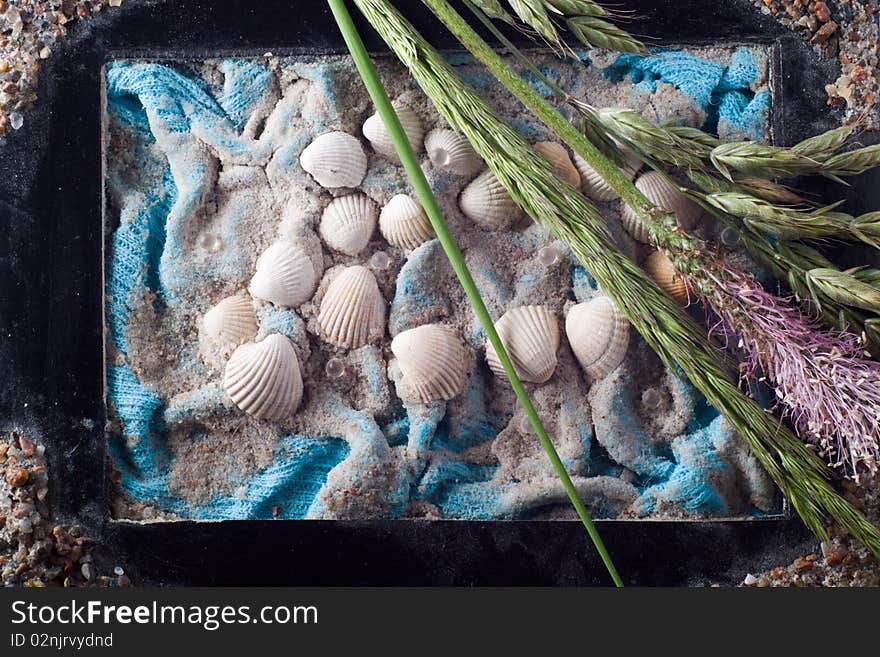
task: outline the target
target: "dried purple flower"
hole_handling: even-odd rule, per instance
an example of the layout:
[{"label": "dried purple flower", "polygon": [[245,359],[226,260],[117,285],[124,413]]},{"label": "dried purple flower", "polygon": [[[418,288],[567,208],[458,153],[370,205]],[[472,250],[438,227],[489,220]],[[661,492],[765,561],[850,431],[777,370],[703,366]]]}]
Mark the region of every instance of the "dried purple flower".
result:
[{"label": "dried purple flower", "polygon": [[707,308],[711,308],[721,318],[712,330],[734,340],[748,359],[741,366],[742,376],[771,383],[774,388],[781,414],[789,419],[802,439],[816,445],[822,454],[831,460],[833,465],[845,465],[848,472],[857,478],[859,463],[875,472],[880,462],[880,362],[871,359],[859,337],[851,333],[826,331],[820,328],[789,301],[769,293],[752,277],[725,266],[720,259],[715,259],[712,267],[702,268],[700,273],[685,276],[689,289],[695,291]]}]

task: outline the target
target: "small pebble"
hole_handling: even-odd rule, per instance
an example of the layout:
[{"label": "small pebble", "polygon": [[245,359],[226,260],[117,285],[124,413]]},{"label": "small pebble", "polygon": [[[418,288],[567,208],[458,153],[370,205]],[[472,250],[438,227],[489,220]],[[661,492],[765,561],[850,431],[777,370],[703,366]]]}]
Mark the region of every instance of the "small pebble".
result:
[{"label": "small pebble", "polygon": [[114,569],[114,573],[117,577],[122,575],[126,573],[123,567],[119,566],[115,566]]},{"label": "small pebble", "polygon": [[753,586],[758,584],[759,579],[750,573],[746,575],[746,576],[743,582],[744,586]]},{"label": "small pebble", "polygon": [[13,130],[18,130],[23,127],[24,120],[23,115],[19,112],[12,112],[9,116],[9,123]]},{"label": "small pebble", "polygon": [[11,487],[15,488],[24,486],[28,481],[30,474],[27,469],[20,467],[11,467],[6,469],[6,481]]}]

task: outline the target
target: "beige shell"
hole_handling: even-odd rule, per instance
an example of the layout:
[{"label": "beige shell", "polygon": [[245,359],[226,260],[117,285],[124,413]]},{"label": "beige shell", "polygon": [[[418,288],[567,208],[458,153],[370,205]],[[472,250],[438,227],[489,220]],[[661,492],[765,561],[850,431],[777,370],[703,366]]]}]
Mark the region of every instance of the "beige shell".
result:
[{"label": "beige shell", "polygon": [[646,259],[643,266],[645,270],[657,284],[673,298],[680,303],[685,303],[688,297],[688,291],[683,279],[668,256],[662,252],[654,250]]},{"label": "beige shell", "polygon": [[361,252],[368,244],[376,226],[378,215],[378,211],[372,200],[363,193],[357,193],[335,198],[327,207],[323,213],[319,229],[320,234],[325,243],[332,249],[338,252],[353,256]]},{"label": "beige shell", "polygon": [[567,151],[560,143],[547,141],[534,144],[533,148],[551,162],[558,177],[577,189],[581,188],[581,177],[577,169],[572,162]]},{"label": "beige shell", "polygon": [[[531,305],[514,308],[508,311],[495,323],[495,327],[521,380],[534,383],[545,383],[553,374],[557,364],[557,352],[560,341],[558,322],[555,316],[547,307]],[[506,376],[503,367],[493,346],[487,341],[486,350],[486,358],[489,366],[495,374],[502,377]]]},{"label": "beige shell", "polygon": [[[362,130],[364,135],[368,140],[375,151],[399,163],[399,158],[392,139],[385,126],[381,117],[376,113],[369,117],[363,125]],[[395,103],[396,111],[408,140],[415,153],[420,153],[423,147],[423,142],[425,133],[423,124],[420,118],[412,109],[405,105]]]},{"label": "beige shell", "polygon": [[574,305],[569,311],[566,321],[566,334],[572,349],[581,366],[592,380],[602,379],[618,367],[625,357],[629,343],[629,323],[626,317],[616,306],[610,298],[601,296],[584,303]]},{"label": "beige shell", "polygon": [[[670,213],[674,214],[680,226],[688,230],[694,228],[702,213],[702,208],[682,194],[676,187],[668,182],[664,176],[655,171],[649,171],[639,177],[635,185],[652,203]],[[621,211],[621,221],[624,227],[634,239],[646,243],[650,240],[648,231],[641,220],[629,206],[622,204]]]},{"label": "beige shell", "polygon": [[[611,187],[586,160],[575,153],[574,158],[575,166],[581,177],[582,183],[582,190],[590,199],[601,202],[607,202],[618,198],[618,194]],[[635,178],[642,164],[638,157],[627,149],[621,147],[620,150],[624,163],[621,170],[631,181]]]},{"label": "beige shell", "polygon": [[242,343],[253,338],[257,334],[258,328],[257,319],[250,298],[242,294],[238,294],[223,299],[203,316],[200,326],[200,338],[211,348],[227,355]]},{"label": "beige shell", "polygon": [[356,187],[360,185],[367,173],[367,158],[359,139],[347,133],[337,131],[322,134],[303,150],[300,156],[300,164],[321,186],[329,188]]},{"label": "beige shell", "polygon": [[239,409],[259,419],[282,420],[289,417],[298,407],[302,399],[303,385],[298,359],[293,346],[288,338],[279,334],[271,334],[260,342],[244,344],[235,351],[226,366],[223,383],[226,392]]},{"label": "beige shell", "polygon": [[345,269],[336,276],[329,285],[321,303],[318,321],[325,338],[329,342],[340,347],[355,348],[362,346],[384,334],[386,314],[386,305],[375,277],[372,272],[359,264]]},{"label": "beige shell", "polygon": [[292,307],[300,305],[311,297],[316,287],[318,274],[309,256],[297,245],[288,241],[280,241],[271,245],[257,260],[256,271],[247,290],[255,297],[279,306]]},{"label": "beige shell", "polygon": [[385,239],[393,246],[406,249],[414,249],[434,236],[433,228],[421,205],[409,196],[405,194],[398,194],[391,199],[381,212],[379,220],[380,231]]},{"label": "beige shell", "polygon": [[493,173],[487,169],[470,183],[462,192],[459,201],[460,208],[464,215],[480,226],[486,229],[499,229],[507,227],[514,223],[522,214],[519,207]]},{"label": "beige shell", "polygon": [[435,129],[428,134],[425,141],[425,147],[429,158],[435,168],[451,171],[459,175],[469,177],[475,175],[483,169],[484,165],[482,159],[465,136],[451,129]]},{"label": "beige shell", "polygon": [[438,324],[429,324],[401,332],[392,340],[391,349],[397,359],[406,386],[415,392],[422,403],[443,400],[449,400],[459,395],[464,389],[468,375],[469,358],[464,344],[456,331],[450,327]]}]

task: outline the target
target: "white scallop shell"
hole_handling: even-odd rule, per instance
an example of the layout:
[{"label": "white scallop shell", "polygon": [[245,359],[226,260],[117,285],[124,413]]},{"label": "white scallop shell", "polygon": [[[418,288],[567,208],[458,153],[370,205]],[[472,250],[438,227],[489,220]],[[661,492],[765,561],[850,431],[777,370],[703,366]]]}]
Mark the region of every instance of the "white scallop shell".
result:
[{"label": "white scallop shell", "polygon": [[438,324],[429,324],[401,332],[392,340],[391,349],[398,361],[405,384],[416,393],[423,403],[442,400],[449,400],[459,395],[464,389],[468,375],[468,355],[464,344],[456,331],[450,327]]},{"label": "white scallop shell", "polygon": [[293,307],[301,304],[311,297],[317,284],[317,273],[309,256],[297,245],[288,241],[280,241],[271,245],[258,259],[255,272],[248,289],[253,296],[280,306]]},{"label": "white scallop shell", "polygon": [[[363,125],[362,130],[364,135],[368,140],[375,151],[399,163],[399,158],[392,139],[384,124],[382,119],[377,112],[369,117]],[[410,144],[415,153],[420,153],[423,147],[424,133],[424,126],[419,116],[412,109],[405,105],[395,103],[395,109]]]},{"label": "white scallop shell", "polygon": [[356,255],[366,247],[375,229],[378,216],[378,211],[371,199],[361,192],[336,198],[324,210],[319,228],[320,234],[326,244],[333,250],[352,256]]},{"label": "white scallop shell", "polygon": [[200,326],[200,337],[209,348],[227,354],[244,342],[251,339],[257,334],[258,324],[251,300],[242,293],[223,299],[203,316]]},{"label": "white scallop shell", "polygon": [[223,384],[226,392],[239,409],[259,419],[282,420],[290,416],[300,404],[303,392],[303,384],[298,360],[293,345],[287,337],[279,334],[271,334],[260,342],[243,344],[234,352],[226,367]]},{"label": "white scallop shell", "polygon": [[334,278],[328,287],[321,303],[318,322],[327,341],[341,347],[356,348],[384,335],[386,314],[385,302],[373,273],[364,267],[357,265],[345,269]]},{"label": "white scallop shell", "polygon": [[380,231],[386,240],[394,246],[406,249],[414,249],[434,236],[433,228],[421,205],[409,196],[405,194],[398,194],[391,199],[381,212],[379,220]]},{"label": "white scallop shell", "polygon": [[[608,202],[619,197],[613,189],[591,165],[575,152],[574,157],[575,166],[581,177],[582,183],[582,190],[590,199],[601,202]],[[621,147],[620,151],[624,161],[621,171],[631,180],[635,178],[642,164],[638,157],[627,149]]]},{"label": "white scallop shell", "polygon": [[482,159],[465,136],[451,129],[435,129],[428,134],[425,141],[425,146],[429,159],[436,168],[443,170],[448,170],[460,175],[469,177],[477,174],[484,166]]},{"label": "white scallop shell", "polygon": [[578,190],[581,186],[581,177],[578,170],[572,162],[566,149],[560,143],[549,141],[535,143],[533,148],[551,162],[558,177],[559,177]]},{"label": "white scallop shell", "polygon": [[303,150],[300,156],[300,164],[321,186],[329,188],[356,187],[360,185],[367,173],[367,158],[359,139],[347,133],[337,131],[322,134]]},{"label": "white scallop shell", "polygon": [[[495,323],[495,327],[521,380],[534,383],[545,383],[553,374],[557,364],[557,352],[560,341],[560,333],[556,317],[547,307],[531,305],[514,308],[508,311]],[[486,350],[486,358],[489,366],[495,374],[502,377],[506,376],[503,367],[493,346],[487,341]]]},{"label": "white scallop shell", "polygon": [[522,214],[519,207],[493,173],[487,169],[470,183],[462,192],[459,201],[460,208],[464,215],[480,226],[486,229],[499,229],[507,227],[514,223]]},{"label": "white scallop shell", "polygon": [[625,357],[629,343],[629,323],[626,317],[616,306],[610,298],[601,296],[584,303],[576,304],[569,310],[565,327],[568,340],[577,359],[584,370],[593,381],[602,379],[618,367]]},{"label": "white scallop shell", "polygon": [[[639,177],[635,186],[655,205],[674,215],[680,226],[686,230],[692,229],[697,223],[702,213],[702,208],[685,196],[661,174],[655,171],[648,171]],[[623,205],[621,211],[621,219],[624,226],[637,241],[648,242],[648,231],[635,213],[629,206]]]}]

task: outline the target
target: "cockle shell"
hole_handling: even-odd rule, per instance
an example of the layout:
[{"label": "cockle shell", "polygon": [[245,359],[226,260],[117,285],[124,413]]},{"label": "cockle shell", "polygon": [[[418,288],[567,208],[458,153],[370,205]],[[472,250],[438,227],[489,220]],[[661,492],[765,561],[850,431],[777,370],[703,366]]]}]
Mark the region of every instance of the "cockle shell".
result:
[{"label": "cockle shell", "polygon": [[249,285],[249,292],[255,297],[279,306],[292,307],[300,305],[311,297],[316,287],[318,274],[310,257],[297,245],[288,241],[280,241],[271,245],[257,260],[256,271]]},{"label": "cockle shell", "polygon": [[547,141],[534,144],[533,149],[548,159],[554,167],[555,173],[566,182],[577,189],[581,188],[581,177],[577,169],[571,160],[567,151],[560,143]]},{"label": "cockle shell", "polygon": [[625,315],[619,310],[611,299],[602,295],[584,303],[576,304],[569,310],[565,327],[568,339],[575,356],[586,373],[594,381],[605,377],[618,367],[625,357],[629,343],[629,323]]},{"label": "cockle shell", "polygon": [[359,139],[347,133],[337,131],[322,134],[303,150],[300,156],[300,164],[321,186],[329,188],[356,187],[360,185],[367,173],[367,158]]},{"label": "cockle shell", "polygon": [[242,343],[253,338],[257,334],[258,328],[257,319],[250,298],[242,294],[238,294],[224,299],[207,312],[202,319],[200,327],[200,337],[205,344],[211,348],[227,355]]},{"label": "cockle shell", "polygon": [[459,175],[468,177],[476,175],[484,166],[482,159],[465,136],[451,129],[435,129],[428,134],[425,141],[425,146],[429,159],[436,168],[451,171]]},{"label": "cockle shell", "polygon": [[[619,197],[613,189],[592,166],[575,152],[574,157],[575,166],[581,177],[582,183],[582,190],[590,199],[601,202],[609,202]],[[642,164],[638,157],[627,149],[619,147],[624,163],[621,170],[631,181],[635,178]]]},{"label": "cockle shell", "polygon": [[666,254],[659,251],[653,251],[646,259],[643,266],[645,270],[657,284],[673,298],[680,303],[684,303],[688,297],[688,292],[684,280]]},{"label": "cockle shell", "polygon": [[363,193],[356,193],[336,198],[327,206],[323,213],[319,229],[320,234],[326,244],[333,250],[352,256],[356,255],[366,247],[375,229],[378,216],[378,211],[372,200]]},{"label": "cockle shell", "polygon": [[499,229],[507,227],[514,223],[522,214],[519,207],[493,173],[487,169],[470,183],[462,192],[459,201],[460,208],[464,215],[485,229]]},{"label": "cockle shell", "polygon": [[459,395],[464,389],[468,375],[468,355],[464,344],[456,331],[450,327],[438,324],[429,324],[401,332],[392,340],[391,349],[398,361],[405,384],[418,395],[421,402],[425,403],[442,400],[449,400]]},{"label": "cockle shell", "polygon": [[[399,163],[399,158],[392,139],[384,124],[382,119],[377,112],[370,117],[364,122],[362,130],[364,135],[368,140],[375,151]],[[423,147],[424,133],[424,127],[419,115],[406,105],[395,103],[395,109],[410,144],[415,153],[420,153]]]},{"label": "cockle shell", "polygon": [[380,232],[389,243],[400,248],[409,249],[414,249],[434,236],[433,228],[421,205],[409,196],[405,194],[398,194],[391,199],[381,212],[379,220]]},{"label": "cockle shell", "polygon": [[278,334],[271,334],[260,342],[244,344],[235,351],[226,366],[223,384],[226,392],[239,409],[259,419],[281,420],[290,416],[300,404],[303,392],[303,385],[298,359],[294,348],[288,337]]},{"label": "cockle shell", "polygon": [[[655,171],[649,171],[639,177],[635,185],[653,204],[674,215],[680,226],[688,230],[694,227],[702,213],[701,207],[682,194],[676,187],[668,182],[665,177]],[[621,211],[621,221],[624,227],[633,238],[641,242],[647,243],[649,239],[649,233],[642,221],[629,206],[622,204]]]},{"label": "cockle shell", "polygon": [[345,269],[336,276],[329,285],[321,302],[318,322],[327,341],[341,347],[356,348],[384,335],[386,315],[386,304],[373,273],[364,267],[357,265]]},{"label": "cockle shell", "polygon": [[[560,335],[558,322],[555,316],[547,307],[532,305],[514,308],[508,311],[495,323],[495,327],[513,363],[515,369],[521,380],[534,383],[545,383],[553,374],[557,364],[557,352],[560,341]],[[506,376],[503,367],[493,346],[487,341],[486,350],[486,358],[489,366],[495,374],[502,377]]]}]

